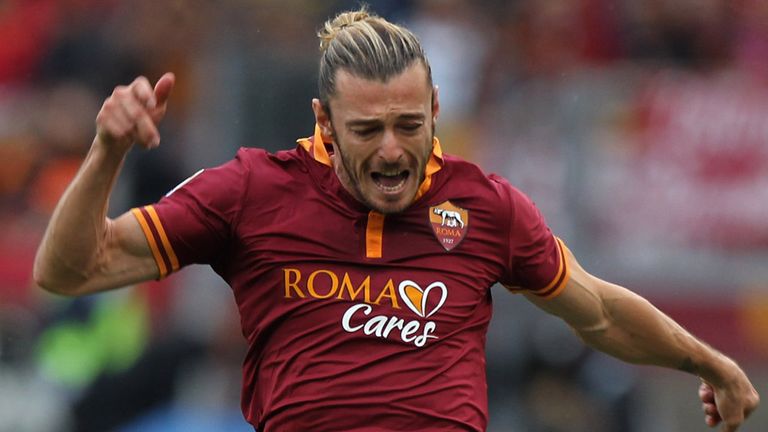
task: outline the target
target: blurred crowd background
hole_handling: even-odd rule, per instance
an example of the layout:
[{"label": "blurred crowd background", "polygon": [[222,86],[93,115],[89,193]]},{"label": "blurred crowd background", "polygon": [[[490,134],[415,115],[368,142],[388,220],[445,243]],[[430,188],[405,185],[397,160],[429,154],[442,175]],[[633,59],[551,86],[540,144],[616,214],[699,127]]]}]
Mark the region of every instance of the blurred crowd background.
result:
[{"label": "blurred crowd background", "polygon": [[[390,0],[369,1],[372,11],[411,28],[425,44],[443,106],[436,131],[447,152],[462,155],[508,178],[536,201],[551,225],[592,273],[640,292],[696,334],[742,363],[763,395],[768,395],[768,2],[761,0]],[[161,131],[163,144],[153,152],[132,151],[109,207],[111,216],[156,200],[195,170],[227,161],[241,145],[286,150],[314,130],[310,99],[315,96],[319,25],[337,12],[359,6],[352,1],[266,0],[0,0],[0,431],[247,431],[239,410],[240,366],[245,346],[231,292],[208,267],[192,267],[165,280],[77,300],[50,295],[34,286],[30,274],[35,250],[56,201],[76,171],[93,138],[95,114],[114,87],[142,74],[155,81],[164,71],[175,71],[178,81]],[[533,309],[521,298],[494,287],[495,314],[487,346],[491,420],[489,431],[565,432],[704,431],[694,377],[655,368],[629,366],[584,348],[563,324]],[[743,430],[768,431],[765,406]]]}]

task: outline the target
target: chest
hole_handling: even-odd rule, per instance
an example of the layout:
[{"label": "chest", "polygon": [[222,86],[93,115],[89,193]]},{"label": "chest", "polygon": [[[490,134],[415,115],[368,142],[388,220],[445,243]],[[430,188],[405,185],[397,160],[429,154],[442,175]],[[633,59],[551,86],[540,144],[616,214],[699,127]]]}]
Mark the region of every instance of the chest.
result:
[{"label": "chest", "polygon": [[487,290],[503,273],[504,261],[497,239],[501,237],[487,212],[469,202],[466,209],[457,202],[448,208],[440,202],[427,202],[396,215],[380,215],[372,212],[356,211],[333,202],[309,195],[288,197],[273,212],[244,213],[240,225],[237,260],[252,276],[249,284],[270,282],[270,302],[277,293],[278,300],[297,299],[349,302],[361,302],[394,311],[406,311],[424,317],[436,309],[447,307],[468,308],[487,295]]},{"label": "chest", "polygon": [[245,212],[239,225],[238,244],[240,258],[249,261],[252,266],[266,268],[306,262],[373,269],[389,269],[393,271],[411,269],[419,272],[451,274],[459,278],[463,276],[478,282],[493,283],[504,267],[503,232],[489,209],[470,201],[452,201],[441,197],[414,206],[401,214],[388,215],[354,209],[321,196],[309,195],[286,197],[269,212]]}]

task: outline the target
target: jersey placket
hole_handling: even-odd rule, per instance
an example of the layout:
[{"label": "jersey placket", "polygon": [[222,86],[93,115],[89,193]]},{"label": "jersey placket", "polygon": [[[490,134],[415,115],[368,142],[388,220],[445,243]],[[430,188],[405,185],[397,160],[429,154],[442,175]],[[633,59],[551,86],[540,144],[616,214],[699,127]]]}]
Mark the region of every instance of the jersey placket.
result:
[{"label": "jersey placket", "polygon": [[[365,245],[366,258],[373,259],[380,259],[383,255],[383,235],[385,215],[372,209],[368,214],[366,226]],[[325,147],[321,132],[320,127],[316,124],[313,139],[305,138],[297,140],[300,145],[311,154],[315,160],[332,168],[330,157]],[[433,150],[426,167],[425,174],[425,178],[420,186],[414,199],[415,202],[428,191],[431,185],[432,175],[441,169],[442,151],[438,139],[433,137]]]},{"label": "jersey placket", "polygon": [[372,210],[368,214],[366,229],[366,258],[382,258],[383,236],[383,232],[385,215],[381,213]]}]

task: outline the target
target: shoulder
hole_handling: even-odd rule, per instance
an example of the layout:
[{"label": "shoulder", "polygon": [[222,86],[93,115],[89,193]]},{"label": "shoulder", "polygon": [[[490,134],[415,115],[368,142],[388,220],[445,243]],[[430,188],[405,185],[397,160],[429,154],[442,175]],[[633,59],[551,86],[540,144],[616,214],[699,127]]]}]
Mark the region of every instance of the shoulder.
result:
[{"label": "shoulder", "polygon": [[279,151],[275,153],[271,153],[262,148],[248,147],[241,147],[237,152],[234,159],[247,168],[256,168],[280,170],[289,168],[292,166],[304,165],[304,161],[297,149]]},{"label": "shoulder", "polygon": [[456,156],[447,154],[443,156],[444,166],[443,186],[455,191],[465,191],[471,194],[477,194],[481,193],[487,198],[496,198],[505,201],[516,199],[524,198],[525,196],[522,192],[511,184],[507,179],[500,175],[493,173],[488,173],[476,164]]},{"label": "shoulder", "polygon": [[506,225],[517,221],[535,219],[539,217],[539,213],[533,201],[522,191],[501,175],[486,172],[476,164],[452,155],[444,155],[444,172],[442,178],[438,182],[440,196],[450,196],[470,208],[486,213],[489,218],[499,224]]},{"label": "shoulder", "polygon": [[166,194],[166,198],[173,196],[175,198],[190,196],[205,202],[227,202],[238,199],[260,190],[269,190],[271,186],[277,183],[285,183],[285,176],[291,176],[290,172],[301,170],[303,163],[296,151],[287,151],[271,154],[263,149],[243,147],[239,149],[233,158],[217,166],[201,169]]},{"label": "shoulder", "polygon": [[306,172],[306,161],[298,149],[285,150],[274,153],[270,153],[263,149],[259,148],[242,147],[238,151],[235,158],[251,176],[257,176],[264,179],[268,179],[275,175],[289,174],[295,171]]}]

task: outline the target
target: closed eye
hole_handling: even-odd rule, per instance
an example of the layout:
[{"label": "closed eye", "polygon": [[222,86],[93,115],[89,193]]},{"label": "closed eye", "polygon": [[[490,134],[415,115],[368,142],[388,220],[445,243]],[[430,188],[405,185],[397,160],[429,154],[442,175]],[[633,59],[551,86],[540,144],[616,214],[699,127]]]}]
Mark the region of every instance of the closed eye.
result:
[{"label": "closed eye", "polygon": [[351,129],[352,133],[362,138],[370,137],[371,136],[378,132],[381,129],[378,127],[370,127],[368,128]]},{"label": "closed eye", "polygon": [[423,123],[410,123],[406,124],[400,125],[400,129],[404,130],[406,132],[412,133],[418,131],[423,125]]}]

